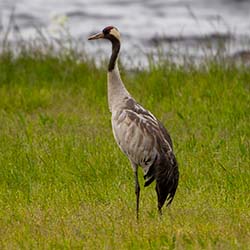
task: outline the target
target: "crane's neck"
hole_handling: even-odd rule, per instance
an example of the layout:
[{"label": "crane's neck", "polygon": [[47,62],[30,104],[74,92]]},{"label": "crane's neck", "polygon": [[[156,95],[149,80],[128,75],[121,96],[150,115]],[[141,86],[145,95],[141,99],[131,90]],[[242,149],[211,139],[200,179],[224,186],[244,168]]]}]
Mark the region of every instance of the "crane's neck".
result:
[{"label": "crane's neck", "polygon": [[130,95],[126,89],[121,79],[120,74],[117,63],[117,59],[119,54],[120,48],[120,41],[116,39],[112,40],[111,39],[112,45],[112,54],[110,58],[108,69],[108,98],[109,108],[112,113],[114,111],[122,105],[124,98],[130,96]]},{"label": "crane's neck", "polygon": [[114,71],[115,66],[117,62],[118,57],[120,49],[120,41],[117,39],[113,37],[112,36],[110,40],[112,44],[112,52],[109,63],[108,70],[110,73],[113,69]]}]

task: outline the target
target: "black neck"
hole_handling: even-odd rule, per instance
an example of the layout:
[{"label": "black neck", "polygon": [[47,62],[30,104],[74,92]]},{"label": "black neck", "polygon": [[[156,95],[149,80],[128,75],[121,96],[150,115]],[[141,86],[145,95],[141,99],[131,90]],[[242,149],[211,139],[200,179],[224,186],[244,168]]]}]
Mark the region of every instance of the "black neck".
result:
[{"label": "black neck", "polygon": [[108,69],[109,73],[110,72],[114,69],[116,62],[120,49],[120,41],[114,37],[113,36],[109,39],[112,43],[112,54],[110,58]]}]

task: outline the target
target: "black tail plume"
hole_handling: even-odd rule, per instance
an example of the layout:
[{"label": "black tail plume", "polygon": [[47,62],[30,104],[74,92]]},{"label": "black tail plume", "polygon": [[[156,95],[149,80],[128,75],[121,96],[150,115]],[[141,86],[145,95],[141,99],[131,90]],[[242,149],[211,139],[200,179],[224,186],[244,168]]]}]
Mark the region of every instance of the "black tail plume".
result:
[{"label": "black tail plume", "polygon": [[156,175],[156,190],[158,198],[158,207],[160,213],[161,209],[167,199],[167,206],[170,205],[175,195],[178,184],[179,177],[178,164],[174,155],[172,152],[168,152],[168,155],[164,155],[161,160],[159,165],[157,166]]}]

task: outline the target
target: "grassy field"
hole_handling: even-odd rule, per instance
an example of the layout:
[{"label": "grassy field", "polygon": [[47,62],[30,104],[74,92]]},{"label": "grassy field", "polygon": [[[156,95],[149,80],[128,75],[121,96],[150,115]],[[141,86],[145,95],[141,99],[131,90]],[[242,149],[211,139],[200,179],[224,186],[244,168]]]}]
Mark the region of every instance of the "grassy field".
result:
[{"label": "grassy field", "polygon": [[140,220],[136,222],[135,209],[135,197],[132,171],[128,161],[115,144],[112,134],[106,95],[106,69],[97,69],[92,62],[64,56],[57,57],[35,51],[31,51],[15,57],[10,53],[1,53],[0,58],[0,249],[186,249],[250,249],[250,111],[250,68],[211,62],[197,68],[193,67],[178,67],[167,62],[151,67],[147,70],[128,71],[122,67],[122,77],[128,89],[141,104],[150,110],[165,124],[172,136],[180,169],[180,181],[176,196],[170,209],[164,207],[162,219],[157,214],[156,194],[153,185],[143,189],[143,177],[140,171],[141,194]]}]

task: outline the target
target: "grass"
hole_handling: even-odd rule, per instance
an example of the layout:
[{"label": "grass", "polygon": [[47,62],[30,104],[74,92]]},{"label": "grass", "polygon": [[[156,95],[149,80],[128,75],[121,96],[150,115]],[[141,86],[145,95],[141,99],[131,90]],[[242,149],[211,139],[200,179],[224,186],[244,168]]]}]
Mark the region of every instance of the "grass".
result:
[{"label": "grass", "polygon": [[[174,201],[170,209],[164,208],[162,218],[158,217],[156,206],[156,196],[153,185],[141,191],[140,221],[135,220],[135,198],[132,171],[128,161],[115,144],[112,134],[106,95],[106,70],[95,66],[90,60],[78,60],[73,56],[56,56],[35,51],[27,51],[16,56],[8,52],[0,54],[0,226],[0,249],[7,249],[250,249],[250,188],[250,156],[250,71],[248,67],[223,64],[212,61],[198,67],[187,67],[177,66],[167,62],[153,66],[148,70],[140,70],[133,72],[123,69],[122,76],[128,89],[139,102],[154,113],[166,125],[172,136],[180,169],[180,182]],[[143,177],[140,171],[140,181],[142,187]]]}]

